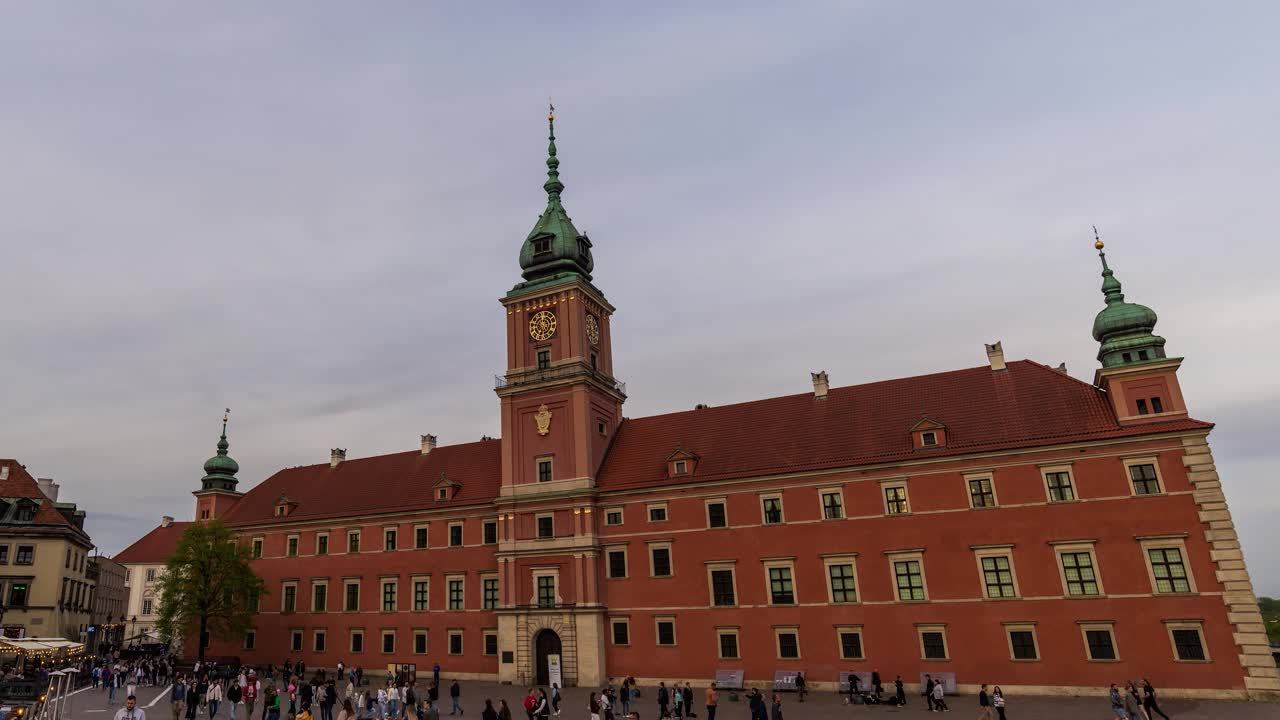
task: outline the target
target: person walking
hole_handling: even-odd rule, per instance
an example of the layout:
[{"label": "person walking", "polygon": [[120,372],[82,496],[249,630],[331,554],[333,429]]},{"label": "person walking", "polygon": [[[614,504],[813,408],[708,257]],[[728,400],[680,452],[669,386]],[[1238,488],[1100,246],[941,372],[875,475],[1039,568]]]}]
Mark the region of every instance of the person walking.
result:
[{"label": "person walking", "polygon": [[1158,705],[1156,697],[1156,692],[1149,679],[1143,677],[1143,687],[1144,699],[1143,706],[1149,718],[1154,718],[1154,714],[1157,713],[1166,720],[1170,719]]},{"label": "person walking", "polygon": [[560,689],[558,683],[552,683],[551,701],[552,707],[553,715],[557,717],[561,715],[560,708],[562,700]]},{"label": "person walking", "polygon": [[997,686],[993,689],[992,700],[993,705],[998,716],[998,720],[1006,720],[1005,711],[1005,700],[1001,688]]},{"label": "person walking", "polygon": [[180,720],[184,711],[184,702],[186,687],[181,676],[179,676],[170,691],[170,703],[172,720]]},{"label": "person walking", "polygon": [[774,693],[772,697],[772,703],[770,720],[784,720],[782,710],[782,702],[779,694]]},{"label": "person walking", "polygon": [[718,706],[718,692],[715,684],[713,681],[708,687],[705,693],[705,704],[707,711],[707,720],[716,720],[716,714]]},{"label": "person walking", "polygon": [[979,712],[977,716],[977,720],[993,720],[991,703],[987,688],[987,684],[983,683],[980,688],[980,691],[978,696]]},{"label": "person walking", "polygon": [[550,715],[550,703],[546,691],[542,688],[538,688],[538,696],[534,714],[535,718],[542,720],[546,720]]},{"label": "person walking", "polygon": [[1142,698],[1134,682],[1130,680],[1122,691],[1124,697],[1126,713],[1134,720],[1150,720],[1150,716],[1144,708]]},{"label": "person walking", "polygon": [[906,699],[903,680],[900,674],[895,677],[894,685],[895,687],[895,704],[900,707],[905,706],[906,704]]},{"label": "person walking", "polygon": [[924,688],[924,695],[928,711],[933,713],[935,710],[933,699],[933,691],[935,683],[930,674],[926,674],[926,680]]},{"label": "person walking", "polygon": [[325,684],[321,690],[321,712],[322,720],[333,720],[333,710],[338,701],[337,692],[334,680],[329,679]]},{"label": "person walking", "polygon": [[589,716],[590,720],[601,720],[600,711],[601,707],[596,694],[594,691],[590,693],[588,704]]},{"label": "person walking", "polygon": [[798,698],[798,702],[803,703],[805,700],[805,696],[807,691],[806,686],[806,681],[802,672],[797,672],[795,679],[795,685]]},{"label": "person walking", "polygon": [[505,699],[499,699],[498,720],[514,720],[510,709]]},{"label": "person walking", "polygon": [[[251,670],[248,674],[244,688],[242,689],[243,699],[246,709],[246,720],[252,720],[253,713],[256,703],[261,691],[261,685],[258,680],[255,672]],[[293,709],[291,702],[291,714]]]},{"label": "person walking", "polygon": [[120,709],[114,716],[115,720],[145,720],[145,711],[141,708],[137,707],[136,697],[130,694],[126,699],[125,707]]},{"label": "person walking", "polygon": [[944,687],[945,683],[941,681],[936,681],[933,687],[933,698],[935,711],[949,712],[949,708],[944,699]]},{"label": "person walking", "polygon": [[664,683],[660,681],[657,693],[658,715],[658,719],[662,720],[670,717],[669,703],[670,701],[669,692]]},{"label": "person walking", "polygon": [[450,715],[459,714],[457,715],[465,714],[460,704],[460,686],[456,677],[451,683],[449,691],[452,705]]},{"label": "person walking", "polygon": [[214,679],[210,684],[206,694],[206,702],[208,709],[208,716],[210,720],[216,718],[219,706],[223,699],[223,693],[220,679]]},{"label": "person walking", "polygon": [[1124,702],[1120,692],[1115,683],[1111,683],[1109,691],[1109,697],[1110,707],[1115,718],[1122,720],[1129,720],[1129,715],[1125,709]]}]

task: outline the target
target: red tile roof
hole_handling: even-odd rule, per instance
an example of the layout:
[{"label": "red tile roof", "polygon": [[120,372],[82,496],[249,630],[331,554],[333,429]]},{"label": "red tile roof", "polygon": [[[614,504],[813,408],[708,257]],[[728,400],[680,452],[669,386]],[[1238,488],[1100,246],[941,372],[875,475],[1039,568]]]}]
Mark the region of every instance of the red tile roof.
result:
[{"label": "red tile roof", "polygon": [[[1212,428],[1212,424],[1190,419],[1128,427],[1118,425],[1104,391],[1035,362],[1011,361],[1004,372],[994,372],[987,366],[832,389],[824,401],[807,393],[623,421],[599,473],[598,487],[606,491],[669,483],[666,461],[678,447],[699,455],[696,474],[677,483],[880,463],[914,458],[1143,435],[1159,432]],[[324,464],[281,470],[247,493],[223,518],[231,526],[272,520],[276,501],[283,495],[298,503],[290,519],[356,516],[369,512],[440,507],[432,491],[442,472],[462,485],[446,506],[493,500],[499,492],[501,444],[494,440],[437,448],[425,457],[418,451],[343,461],[336,469]],[[925,451],[913,449],[910,430],[926,417],[946,427],[946,446]]]},{"label": "red tile roof", "polygon": [[[987,366],[833,389],[824,401],[809,393],[629,420],[622,424],[599,474],[598,487],[605,490],[642,486],[667,480],[665,460],[678,445],[701,456],[694,481],[867,464],[978,451],[1004,449],[1195,428],[1212,428],[1211,424],[1189,419],[1125,428],[1118,425],[1104,391],[1036,362],[1010,361],[1005,372],[994,372]],[[910,431],[925,416],[946,426],[946,448],[913,450]]]},{"label": "red tile roof", "polygon": [[[351,516],[380,511],[414,510],[489,501],[497,496],[501,480],[501,443],[497,440],[482,440],[477,442],[437,447],[425,456],[419,450],[343,461],[336,468],[326,464],[295,467],[279,471],[251,490],[224,514],[223,519],[228,525],[240,525],[272,520],[278,499],[284,494],[297,505],[288,516],[290,520]],[[436,502],[434,488],[443,475],[449,480],[460,483],[451,499]]]},{"label": "red tile roof", "polygon": [[183,533],[193,522],[173,522],[166,526],[158,526],[112,558],[117,564],[164,564],[174,552]]},{"label": "red tile roof", "polygon": [[35,478],[31,476],[22,464],[16,459],[0,459],[0,468],[9,468],[8,477],[0,482],[0,497],[9,498],[30,498],[40,501],[36,517],[29,523],[23,523],[24,527],[29,525],[32,532],[53,531],[62,534],[69,533],[87,542],[90,538],[84,531],[73,524],[59,511],[55,508],[55,504],[40,489]]}]

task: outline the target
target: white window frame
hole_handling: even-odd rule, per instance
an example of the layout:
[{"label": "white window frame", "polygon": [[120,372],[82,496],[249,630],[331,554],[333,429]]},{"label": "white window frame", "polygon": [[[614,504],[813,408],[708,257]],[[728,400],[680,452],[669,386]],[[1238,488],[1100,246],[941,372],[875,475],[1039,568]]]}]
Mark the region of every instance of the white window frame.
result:
[{"label": "white window frame", "polygon": [[[795,567],[795,557],[790,558],[768,558],[762,559],[766,604],[771,607],[796,607],[800,605],[798,582]],[[774,603],[773,599],[770,569],[784,568],[789,571],[793,599],[791,603]]]},{"label": "white window frame", "polygon": [[[1060,579],[1063,598],[1091,598],[1106,597],[1106,592],[1097,558],[1094,540],[1079,540],[1081,541],[1052,542],[1055,557],[1054,558]],[[1098,595],[1073,595],[1069,593],[1068,583],[1062,561],[1062,554],[1067,553],[1080,553],[1085,551],[1090,555],[1095,581],[1098,587]]]},{"label": "white window frame", "polygon": [[[418,524],[413,526],[414,549],[430,549],[431,545],[429,536],[430,532],[430,525],[429,524]],[[418,533],[420,530],[425,532],[426,543],[420,547],[418,546],[417,541]]]},{"label": "white window frame", "polygon": [[[445,573],[445,590],[446,594],[445,603],[445,608],[450,611],[455,612],[466,611],[466,573]],[[452,604],[451,591],[451,585],[455,581],[461,583],[462,592],[460,604],[460,608],[454,608]]]},{"label": "white window frame", "polygon": [[[614,544],[606,545],[602,547],[604,558],[605,571],[607,580],[618,579],[626,579],[630,577],[630,565],[628,547],[627,543]],[[623,556],[624,570],[624,574],[620,576],[612,575],[612,566],[610,555],[615,552],[622,552]]]},{"label": "white window frame", "polygon": [[[265,538],[261,536],[258,536],[251,539],[251,557],[254,559],[259,559],[264,557],[265,545]],[[126,576],[126,585],[128,579]]]},{"label": "white window frame", "polygon": [[[297,596],[298,580],[281,581],[281,599],[280,612],[283,614],[294,613],[298,612],[298,603]],[[286,610],[286,604],[287,594],[286,589],[290,587],[294,588],[294,606],[293,610]]]},{"label": "white window frame", "polygon": [[[963,474],[964,489],[968,504],[970,509],[986,510],[996,508],[1000,506],[995,480],[994,473],[989,471],[973,472]],[[980,481],[985,480],[989,482],[991,489],[992,505],[987,506],[978,506],[974,504],[970,483],[974,481]]]},{"label": "white window frame", "polygon": [[[1207,664],[1213,662],[1209,647],[1206,641],[1203,625],[1203,621],[1196,619],[1188,619],[1184,620],[1163,620],[1170,643],[1173,660],[1178,663]],[[1200,645],[1204,655],[1204,660],[1192,659],[1182,659],[1178,657],[1176,642],[1173,634],[1174,630],[1194,630],[1199,634]]]},{"label": "white window frame", "polygon": [[[915,628],[917,636],[920,659],[925,662],[950,662],[951,658],[950,654],[951,646],[946,631],[946,624],[934,623],[916,624]],[[923,634],[937,632],[942,634],[944,649],[944,657],[940,658],[930,658],[926,657]]]},{"label": "white window frame", "polygon": [[[487,571],[480,573],[480,588],[481,610],[494,611],[502,607],[502,597],[501,599],[502,586],[499,573]],[[495,606],[491,608],[485,606],[486,598],[485,599],[486,585],[487,581],[492,581],[497,582],[498,595]]]},{"label": "white window frame", "polygon": [[[921,447],[937,447],[939,444],[936,430],[927,430],[921,432]],[[933,441],[929,442],[930,436]]]},{"label": "white window frame", "polygon": [[[499,648],[498,631],[491,628],[489,629],[482,629],[482,656],[491,657],[496,657],[499,653]],[[494,653],[488,653],[488,638],[494,638]]]},{"label": "white window frame", "polygon": [[[399,540],[399,529],[398,525],[392,525],[390,526],[384,526],[382,529],[383,546],[382,551],[387,552],[399,551],[401,547]],[[393,533],[395,548],[388,548],[388,533]]]},{"label": "white window frame", "polygon": [[[342,604],[343,612],[359,612],[362,598],[361,595],[362,594],[361,581],[357,579],[343,578],[343,587]],[[356,607],[353,609],[347,607],[348,587],[353,586],[357,587]]]},{"label": "white window frame", "polygon": [[[912,504],[908,482],[907,478],[895,478],[893,479],[884,479],[879,482],[879,489],[882,511],[886,517],[911,515],[912,511]],[[904,512],[890,512],[887,491],[890,489],[898,489],[902,489],[903,491],[906,508]]]},{"label": "white window frame", "polygon": [[[1001,545],[972,546],[979,577],[981,594],[983,599],[993,601],[1018,599],[1022,598],[1013,553],[1013,544]],[[991,597],[988,592],[983,563],[984,558],[995,558],[1004,557],[1009,561],[1009,571],[1011,575],[1014,595],[1010,598],[1002,597]]]},{"label": "white window frame", "polygon": [[[929,602],[931,598],[928,586],[927,575],[922,549],[912,549],[914,550],[885,551],[885,555],[888,561],[888,568],[890,572],[890,579],[896,602],[913,603]],[[903,599],[900,595],[900,589],[897,582],[897,575],[895,563],[911,561],[918,561],[920,570],[921,584],[924,595],[924,599]]]},{"label": "white window frame", "polygon": [[[392,629],[383,629],[380,633],[379,638],[380,640],[379,653],[386,655],[394,655],[397,651],[397,644],[396,631]],[[392,639],[392,651],[386,650],[386,639],[389,635]]]},{"label": "white window frame", "polygon": [[[296,534],[290,534],[286,536],[285,557],[301,557],[300,535]],[[289,551],[291,542],[296,551],[294,554],[290,555]]]},{"label": "white window frame", "polygon": [[563,601],[561,594],[561,585],[559,581],[560,576],[558,568],[539,568],[531,570],[533,596],[530,601],[530,605],[534,607],[542,607],[539,603],[538,592],[539,594],[538,581],[540,578],[551,577],[553,582],[553,598],[555,607],[561,605]]},{"label": "white window frame", "polygon": [[[353,654],[363,654],[367,648],[365,641],[365,631],[361,628],[351,628],[348,634],[348,651]],[[360,650],[355,649],[354,639],[357,635],[361,637]]]},{"label": "white window frame", "polygon": [[[1174,536],[1140,537],[1138,539],[1147,572],[1152,594],[1156,596],[1183,596],[1194,595],[1198,593],[1197,586],[1185,543],[1185,536],[1181,535]],[[1151,560],[1150,550],[1177,549],[1180,553],[1189,588],[1189,592],[1159,592],[1157,588],[1157,580],[1154,574],[1154,567]]]},{"label": "white window frame", "polygon": [[[1024,622],[1003,622],[1002,625],[1009,653],[1010,661],[1019,663],[1040,662],[1042,659],[1035,621],[1026,621]],[[1033,644],[1035,651],[1035,658],[1015,658],[1014,653],[1011,634],[1015,632],[1031,632]]]},{"label": "white window frame", "polygon": [[[791,661],[797,661],[805,659],[801,648],[800,625],[777,625],[772,627],[773,635],[775,642],[775,657],[778,660]],[[781,656],[781,647],[780,636],[783,634],[791,634],[795,636],[796,644],[796,656],[793,658]],[[739,651],[741,654],[741,647]]]},{"label": "white window frame", "polygon": [[[660,615],[654,617],[655,642],[654,643],[656,647],[676,647],[679,645],[677,624],[675,615]],[[665,622],[670,622],[672,630],[672,643],[661,643],[659,628],[660,624]]]},{"label": "white window frame", "polygon": [[[409,588],[410,590],[409,605],[413,612],[425,612],[430,610],[430,575],[415,575],[409,578],[410,584]],[[426,583],[427,587],[427,600],[426,607],[419,609],[417,606],[417,583]]]},{"label": "white window frame", "polygon": [[[859,624],[838,624],[834,626],[835,632],[835,638],[837,645],[836,652],[839,659],[846,661],[866,660],[865,634],[863,632],[863,625]],[[859,648],[862,654],[856,657],[846,656],[844,652],[844,648],[841,636],[844,634],[855,634],[859,636]]]},{"label": "white window frame", "polygon": [[[1158,455],[1145,455],[1121,458],[1124,468],[1124,475],[1131,497],[1142,497],[1161,496],[1167,494],[1167,488],[1162,475]],[[1131,474],[1131,467],[1141,465],[1152,465],[1156,476],[1157,492],[1153,494],[1138,495]]]},{"label": "white window frame", "polygon": [[[552,540],[556,537],[555,532],[555,523],[554,512],[535,513],[535,539],[540,540]],[[550,526],[551,530],[549,535],[545,536],[541,534],[541,520],[545,518],[551,520]]]},{"label": "white window frame", "polygon": [[[399,606],[398,578],[380,578],[379,587],[378,612],[399,612]],[[393,595],[393,608],[388,611],[385,607],[386,586],[389,584],[395,588]]]},{"label": "white window frame", "polygon": [[[331,598],[329,591],[329,582],[326,578],[322,580],[312,580],[311,584],[310,605],[312,613],[325,613],[330,612]],[[325,608],[322,610],[316,608],[316,589],[319,587],[324,587],[325,601]]]},{"label": "white window frame", "polygon": [[[1080,621],[1079,624],[1086,660],[1090,662],[1110,663],[1121,662],[1122,658],[1119,648],[1114,627],[1115,623],[1111,621]],[[1107,631],[1111,638],[1111,646],[1116,658],[1093,658],[1090,648],[1087,633],[1091,631]]]},{"label": "white window frame", "polygon": [[[448,547],[465,547],[465,523],[462,521],[453,521],[448,523],[448,536],[446,540]],[[453,528],[459,528],[459,543],[455,545],[453,542]],[[554,535],[554,524],[553,526],[553,537]]]},{"label": "white window frame", "polygon": [[[704,499],[704,517],[706,521],[706,529],[719,530],[728,529],[730,525],[728,514],[728,505],[726,497],[720,497]],[[723,506],[724,510],[724,518],[725,524],[721,527],[712,527],[711,522],[709,507],[715,504],[719,504]]]},{"label": "white window frame", "polygon": [[[668,504],[665,502],[658,502],[656,503],[650,503],[646,504],[646,521],[649,523],[664,523],[669,521]],[[660,510],[663,518],[655,520],[652,513],[656,510]]]},{"label": "white window frame", "polygon": [[[716,642],[716,654],[718,659],[723,660],[741,660],[743,655],[741,645],[740,628],[735,626],[733,627],[719,627],[715,628]],[[721,637],[725,635],[732,635],[735,639],[736,656],[729,657],[722,654],[723,647]]]},{"label": "white window frame", "polygon": [[315,556],[321,556],[320,549],[321,539],[324,538],[326,542],[326,550],[324,554],[325,556],[329,555],[332,549],[331,543],[329,543],[330,536],[330,532],[319,532],[316,534],[315,547]]},{"label": "white window frame", "polygon": [[[343,551],[348,554],[357,554],[364,552],[364,549],[362,539],[362,530],[358,529],[353,529],[346,532],[347,543]],[[356,536],[356,542],[358,549],[352,553],[350,549],[352,536]]]},{"label": "white window frame", "polygon": [[[313,631],[313,652],[326,653],[330,651],[327,644],[327,630],[323,628],[318,628]],[[323,648],[320,647],[321,643],[321,638],[323,638]]]},{"label": "white window frame", "polygon": [[[534,475],[535,483],[554,482],[555,478],[555,469],[554,456],[549,455],[535,457],[535,470]],[[544,462],[548,463],[550,472],[546,481],[541,480],[540,466]]]},{"label": "white window frame", "polygon": [[[1051,504],[1073,502],[1080,501],[1079,491],[1071,463],[1053,463],[1055,464],[1040,465],[1039,469],[1045,494],[1046,501]],[[1067,474],[1073,499],[1067,500],[1056,500],[1052,496],[1048,480],[1049,473],[1063,473]]]},{"label": "white window frame", "polygon": [[[708,607],[712,609],[738,607],[742,604],[737,581],[736,560],[730,560],[705,561],[708,592]],[[716,605],[715,600],[715,594],[713,578],[713,571],[731,571],[734,596],[734,603],[730,605]]]},{"label": "white window frame", "polygon": [[[848,515],[846,508],[843,492],[843,486],[832,486],[828,487],[817,488],[817,495],[819,506],[819,518],[825,521],[833,521],[846,519]],[[839,501],[840,514],[839,517],[831,518],[827,517],[826,512],[825,496],[835,494]]]},{"label": "white window frame", "polygon": [[[412,628],[413,645],[409,653],[415,655],[425,655],[429,654],[430,643],[429,634],[429,629],[420,627]],[[423,649],[420,653],[417,648],[417,639],[419,636],[423,637]]]},{"label": "white window frame", "polygon": [[[609,618],[609,644],[618,647],[627,647],[633,644],[630,626],[630,617],[625,617],[614,616]],[[614,628],[619,625],[627,627],[627,643],[621,644],[616,642],[616,636]]]},{"label": "white window frame", "polygon": [[[784,502],[782,492],[758,493],[758,503],[761,521],[761,526],[778,525],[786,525],[786,517],[785,504]],[[767,521],[767,512],[765,508],[765,503],[770,500],[776,500],[778,505],[779,520],[773,523]]]},{"label": "white window frame", "polygon": [[[849,554],[827,555],[820,556],[823,561],[823,570],[825,577],[825,584],[827,589],[828,603],[841,606],[858,605],[862,603],[862,588],[858,574],[857,561],[857,553]],[[851,565],[853,577],[855,598],[853,602],[835,600],[833,583],[830,572],[831,566]]]},{"label": "white window frame", "polygon": [[[605,525],[609,527],[623,526],[625,519],[625,515],[624,508],[620,506],[616,507],[612,507],[604,509],[605,519]],[[618,514],[618,523],[613,523],[609,521],[609,515],[615,512]]]},{"label": "white window frame", "polygon": [[[651,541],[647,543],[647,552],[649,563],[649,577],[658,579],[673,578],[676,576],[676,571],[672,546],[672,541]],[[668,552],[669,566],[670,574],[661,576],[655,575],[654,556],[654,551],[658,549],[666,549]]]},{"label": "white window frame", "polygon": [[[465,637],[464,630],[455,628],[447,630],[447,654],[451,656],[460,656],[465,655]],[[458,637],[458,652],[454,651],[453,637]]]}]

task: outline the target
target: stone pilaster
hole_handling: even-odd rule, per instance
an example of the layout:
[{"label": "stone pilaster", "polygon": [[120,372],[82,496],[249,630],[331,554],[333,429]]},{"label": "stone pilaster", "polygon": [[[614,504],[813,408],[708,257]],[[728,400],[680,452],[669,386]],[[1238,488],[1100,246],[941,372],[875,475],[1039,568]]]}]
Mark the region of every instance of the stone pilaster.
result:
[{"label": "stone pilaster", "polygon": [[1264,624],[1236,532],[1206,436],[1185,438],[1183,463],[1187,470],[1210,551],[1217,578],[1223,585],[1228,621],[1233,625],[1233,639],[1239,650],[1239,660],[1245,672],[1244,681],[1245,689],[1252,699],[1280,701],[1280,675],[1271,654]]}]

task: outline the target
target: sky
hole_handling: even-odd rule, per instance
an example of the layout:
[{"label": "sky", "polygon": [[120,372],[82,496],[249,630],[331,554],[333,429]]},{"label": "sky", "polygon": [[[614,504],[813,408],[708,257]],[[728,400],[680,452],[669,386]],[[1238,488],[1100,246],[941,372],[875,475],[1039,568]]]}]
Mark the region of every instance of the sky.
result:
[{"label": "sky", "polygon": [[1031,358],[1090,381],[1097,365],[1090,324],[1103,302],[1091,226],[1097,225],[1128,298],[1156,309],[1193,416],[1218,423],[1210,439],[1258,594],[1280,595],[1280,495],[1272,487],[1280,457],[1271,410],[1280,403],[1275,193],[1280,184],[1280,46],[1275,45],[1276,3],[1085,2],[575,3],[298,2],[7,3],[0,7],[0,456],[16,457],[89,512],[88,528],[103,554],[116,553],[166,516],[191,518],[203,461],[213,453],[224,407],[232,408],[231,445],[245,490],[281,468],[327,461],[330,447],[346,447],[353,458],[416,448],[423,432],[453,444],[499,433],[493,377],[504,365],[504,315],[497,299],[519,280],[518,249],[545,202],[545,103],[554,95],[565,206],[594,242],[596,283],[619,309],[613,320],[615,371],[628,385],[627,417],[810,391],[810,372],[825,368],[837,386],[986,364],[983,342],[1002,341],[1008,359]]}]

